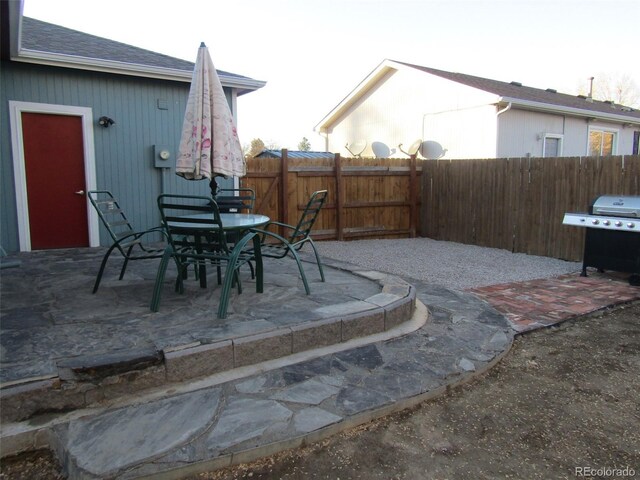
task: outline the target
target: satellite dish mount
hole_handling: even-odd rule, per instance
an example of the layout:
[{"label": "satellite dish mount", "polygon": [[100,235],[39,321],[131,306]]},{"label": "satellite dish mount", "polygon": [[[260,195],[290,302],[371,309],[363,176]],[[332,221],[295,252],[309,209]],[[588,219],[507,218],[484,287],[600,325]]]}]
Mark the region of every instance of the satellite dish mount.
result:
[{"label": "satellite dish mount", "polygon": [[408,151],[405,151],[402,147],[402,143],[398,145],[398,148],[405,154],[411,157],[417,154],[422,144],[422,139],[418,139],[412,143],[408,149]]},{"label": "satellite dish mount", "polygon": [[345,149],[353,156],[359,158],[366,148],[367,146],[367,142],[363,140],[359,140],[354,142],[349,147],[349,143],[345,144]]}]

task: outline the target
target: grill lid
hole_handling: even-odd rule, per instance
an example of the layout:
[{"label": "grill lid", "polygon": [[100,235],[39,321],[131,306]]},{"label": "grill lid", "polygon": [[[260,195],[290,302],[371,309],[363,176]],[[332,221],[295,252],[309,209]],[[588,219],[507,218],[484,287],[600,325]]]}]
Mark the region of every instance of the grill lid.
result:
[{"label": "grill lid", "polygon": [[618,196],[604,195],[597,198],[593,203],[590,209],[590,213],[594,215],[608,215],[620,217],[635,218],[640,218],[640,196]]}]

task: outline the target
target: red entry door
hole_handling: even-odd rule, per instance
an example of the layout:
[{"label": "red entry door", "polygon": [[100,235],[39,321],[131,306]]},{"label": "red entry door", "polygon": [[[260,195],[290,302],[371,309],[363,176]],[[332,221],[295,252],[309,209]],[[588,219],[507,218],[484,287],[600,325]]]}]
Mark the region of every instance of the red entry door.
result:
[{"label": "red entry door", "polygon": [[86,183],[85,176],[82,119],[78,116],[22,112],[22,124],[31,246],[32,250],[77,247],[89,246],[88,230],[87,204],[84,192]]}]

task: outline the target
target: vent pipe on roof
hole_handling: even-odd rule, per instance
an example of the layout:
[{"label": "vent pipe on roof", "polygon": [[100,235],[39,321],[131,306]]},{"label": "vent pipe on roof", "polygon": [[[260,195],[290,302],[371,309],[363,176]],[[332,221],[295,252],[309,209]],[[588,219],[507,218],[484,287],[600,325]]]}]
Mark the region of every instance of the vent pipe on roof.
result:
[{"label": "vent pipe on roof", "polygon": [[586,99],[586,101],[591,102],[593,102],[593,82],[595,77],[591,76],[593,77],[589,77],[590,84],[590,88],[588,96]]}]

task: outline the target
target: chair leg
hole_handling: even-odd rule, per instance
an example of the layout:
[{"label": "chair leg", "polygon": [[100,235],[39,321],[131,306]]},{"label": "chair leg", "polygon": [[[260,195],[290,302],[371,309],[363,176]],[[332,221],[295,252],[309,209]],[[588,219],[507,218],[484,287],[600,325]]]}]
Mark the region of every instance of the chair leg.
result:
[{"label": "chair leg", "polygon": [[[187,273],[189,264],[181,264],[176,257],[176,263],[178,274],[176,278],[175,287],[175,292],[182,294],[184,293],[184,281],[187,277]],[[198,270],[196,266],[196,272]]]},{"label": "chair leg", "polygon": [[311,245],[315,255],[316,260],[320,274],[321,280],[323,282],[325,282],[325,279],[323,270],[320,258],[317,250],[313,241],[309,238],[309,242]]},{"label": "chair leg", "polygon": [[119,279],[120,280],[122,280],[126,270],[128,264],[129,258],[127,257],[125,257],[123,265],[120,272]]},{"label": "chair leg", "polygon": [[227,314],[230,291],[232,287],[233,280],[235,277],[236,270],[230,261],[227,266],[227,269],[225,273],[224,280],[222,288],[220,295],[220,299],[218,311],[218,319],[225,319]]},{"label": "chair leg", "polygon": [[[162,290],[162,286],[166,272],[169,260],[173,253],[172,248],[168,246],[165,250],[160,263],[156,277],[150,308],[152,311],[157,312],[159,308],[161,294]],[[180,278],[180,271],[177,277]]]},{"label": "chair leg", "polygon": [[242,293],[242,285],[240,277],[240,273],[239,268],[237,268],[234,273],[235,281],[237,284],[238,295]]},{"label": "chair leg", "polygon": [[309,295],[310,293],[310,288],[309,288],[305,273],[300,259],[297,253],[294,248],[291,248],[288,244],[287,246],[288,250],[291,252],[295,259],[297,263],[299,270],[305,289],[306,294]]},{"label": "chair leg", "polygon": [[91,293],[95,294],[97,291],[99,287],[106,265],[107,261],[115,246],[113,245],[112,245],[105,254],[101,263],[100,269],[95,282],[94,285],[93,292]]},{"label": "chair leg", "polygon": [[207,286],[206,265],[204,261],[198,260],[197,266],[196,267],[198,271],[199,281],[201,289],[202,288],[207,288]]},{"label": "chair leg", "polygon": [[[238,283],[238,287],[239,293],[241,293],[241,289],[238,260],[243,248],[244,248],[250,239],[258,237],[254,234],[252,235],[248,234],[237,243],[228,261],[224,277],[223,286],[220,295],[220,301],[218,311],[218,318],[222,319],[226,318],[230,292],[236,280]],[[259,250],[259,244],[254,239],[254,249],[255,245]],[[261,267],[260,269],[260,275],[262,275]]]},{"label": "chair leg", "polygon": [[[254,250],[253,248],[256,265],[256,273],[255,277],[256,281],[256,293],[263,293],[264,276],[263,271],[263,260],[261,250],[261,242],[260,237],[257,235],[253,237]],[[248,263],[251,265],[251,262]]]}]

